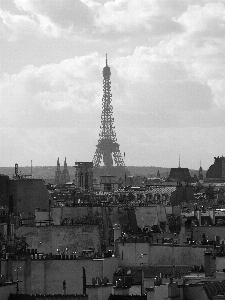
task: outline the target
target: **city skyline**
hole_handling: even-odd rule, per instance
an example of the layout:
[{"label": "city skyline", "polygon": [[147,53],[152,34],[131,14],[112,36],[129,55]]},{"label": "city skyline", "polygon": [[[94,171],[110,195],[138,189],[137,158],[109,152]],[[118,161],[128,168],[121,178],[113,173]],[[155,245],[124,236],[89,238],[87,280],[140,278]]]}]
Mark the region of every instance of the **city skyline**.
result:
[{"label": "city skyline", "polygon": [[115,129],[121,152],[125,154],[125,165],[132,166],[178,167],[180,154],[182,168],[199,169],[200,163],[205,171],[213,164],[215,156],[225,156],[225,144],[223,140],[225,121],[224,115],[225,105],[225,71],[223,67],[225,55],[224,29],[225,25],[225,2],[217,0],[212,1],[202,0],[116,0],[112,1],[100,0],[47,0],[0,0],[0,7],[0,101],[1,105],[0,122],[0,167],[12,166],[17,163],[21,166],[29,166],[31,159],[36,166],[55,166],[58,157],[67,157],[68,165],[73,165],[75,161],[92,161],[99,135],[103,87],[102,69],[105,65],[105,54],[108,53],[108,64],[111,69],[112,100]]}]

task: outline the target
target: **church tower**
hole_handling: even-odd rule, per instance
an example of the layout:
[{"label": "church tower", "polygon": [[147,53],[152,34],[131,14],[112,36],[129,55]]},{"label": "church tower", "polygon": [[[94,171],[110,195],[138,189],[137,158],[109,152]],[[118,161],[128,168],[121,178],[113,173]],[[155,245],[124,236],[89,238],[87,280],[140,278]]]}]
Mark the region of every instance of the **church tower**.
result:
[{"label": "church tower", "polygon": [[66,156],[65,158],[64,164],[63,175],[62,173],[63,177],[63,183],[66,183],[70,181],[70,177],[69,172],[67,167]]},{"label": "church tower", "polygon": [[199,180],[203,180],[203,170],[201,166],[201,160],[200,162],[199,175],[199,177],[198,175]]},{"label": "church tower", "polygon": [[66,158],[65,156],[64,167],[63,172],[61,172],[60,167],[59,159],[58,157],[57,164],[57,168],[55,172],[55,184],[59,185],[64,184],[70,181],[70,177],[69,172],[67,166]]},{"label": "church tower", "polygon": [[55,172],[55,184],[61,184],[61,178],[62,176],[60,168],[59,158],[58,157],[57,164],[57,168]]}]

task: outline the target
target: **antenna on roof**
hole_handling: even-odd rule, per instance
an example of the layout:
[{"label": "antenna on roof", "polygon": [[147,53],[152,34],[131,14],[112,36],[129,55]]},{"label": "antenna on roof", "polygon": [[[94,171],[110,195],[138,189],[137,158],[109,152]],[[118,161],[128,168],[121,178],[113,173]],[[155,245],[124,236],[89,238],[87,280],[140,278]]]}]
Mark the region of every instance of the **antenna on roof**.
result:
[{"label": "antenna on roof", "polygon": [[108,66],[107,63],[107,52],[106,55],[106,66]]},{"label": "antenna on roof", "polygon": [[180,152],[179,154],[179,169],[180,167]]}]

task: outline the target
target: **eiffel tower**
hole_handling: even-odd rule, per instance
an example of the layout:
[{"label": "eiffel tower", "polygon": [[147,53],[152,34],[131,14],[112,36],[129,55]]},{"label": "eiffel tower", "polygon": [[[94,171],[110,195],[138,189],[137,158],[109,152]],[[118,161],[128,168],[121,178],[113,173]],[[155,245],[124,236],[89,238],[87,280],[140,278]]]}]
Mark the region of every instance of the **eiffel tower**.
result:
[{"label": "eiffel tower", "polygon": [[125,173],[125,166],[124,161],[120,152],[119,145],[117,141],[114,123],[113,112],[113,107],[111,103],[112,102],[111,85],[110,77],[111,75],[110,67],[108,66],[107,57],[106,53],[106,65],[103,69],[103,93],[102,104],[101,123],[98,144],[96,147],[96,151],[93,160],[93,164],[95,168],[100,167],[102,160],[104,165],[104,166],[109,172],[113,170],[113,167],[119,167],[121,170],[124,169],[122,173]]}]

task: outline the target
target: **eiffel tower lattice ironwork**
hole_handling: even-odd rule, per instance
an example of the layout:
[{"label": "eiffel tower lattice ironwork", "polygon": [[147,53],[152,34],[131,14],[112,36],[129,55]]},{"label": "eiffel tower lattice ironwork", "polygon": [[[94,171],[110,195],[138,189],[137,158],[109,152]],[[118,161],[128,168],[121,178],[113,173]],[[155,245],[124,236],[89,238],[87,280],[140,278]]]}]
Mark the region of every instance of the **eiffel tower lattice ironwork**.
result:
[{"label": "eiffel tower lattice ironwork", "polygon": [[98,143],[95,154],[93,159],[93,163],[94,167],[100,167],[102,160],[105,167],[113,167],[113,157],[116,166],[125,166],[124,161],[121,154],[119,149],[119,145],[117,141],[114,123],[113,112],[113,107],[111,103],[112,101],[111,86],[110,75],[111,77],[111,72],[107,62],[107,53],[106,56],[106,65],[103,69],[103,92],[102,105],[101,122],[99,138]]}]

